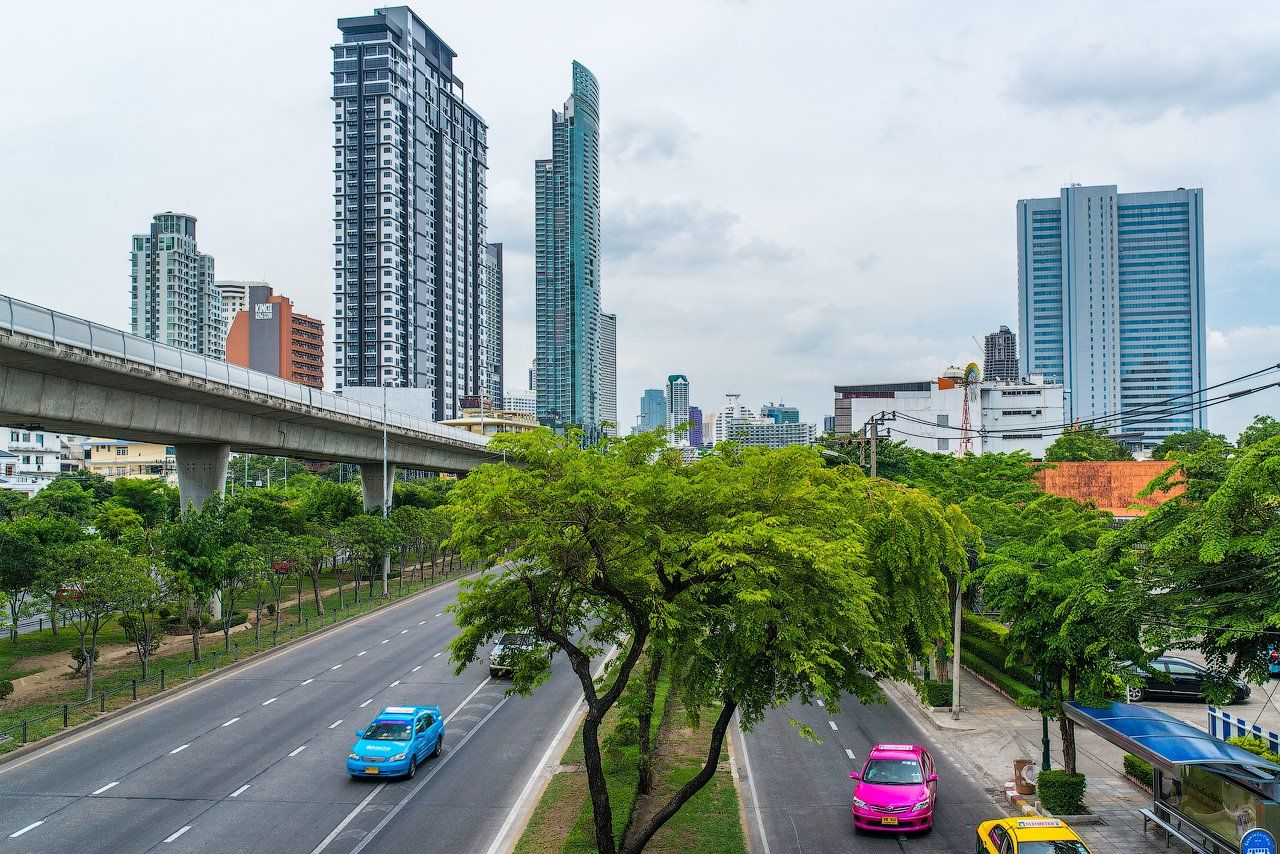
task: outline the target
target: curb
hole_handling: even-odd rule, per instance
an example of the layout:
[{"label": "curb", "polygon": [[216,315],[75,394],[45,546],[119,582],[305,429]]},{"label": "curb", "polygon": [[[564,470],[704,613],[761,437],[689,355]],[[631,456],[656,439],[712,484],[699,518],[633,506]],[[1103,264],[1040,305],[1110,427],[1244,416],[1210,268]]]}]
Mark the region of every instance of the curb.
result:
[{"label": "curb", "polygon": [[[949,718],[939,718],[934,715],[935,709],[931,707],[925,707],[919,699],[918,695],[906,685],[895,680],[889,680],[881,683],[882,688],[886,688],[895,694],[900,705],[908,707],[914,712],[920,713],[917,717],[923,716],[934,729],[943,732],[956,732],[975,731],[977,727],[963,722],[953,721]],[[938,707],[949,715],[950,707]]]},{"label": "curb", "polygon": [[99,726],[141,710],[159,701],[169,699],[186,690],[195,688],[248,666],[263,663],[305,642],[314,640],[342,628],[353,625],[371,616],[410,602],[423,595],[439,590],[472,574],[468,574],[408,595],[398,601],[385,603],[352,619],[340,621],[280,644],[269,650],[249,655],[223,667],[195,677],[183,683],[132,702],[127,706],[101,714],[89,720],[63,729],[56,733],[0,755],[0,770],[9,763]]}]

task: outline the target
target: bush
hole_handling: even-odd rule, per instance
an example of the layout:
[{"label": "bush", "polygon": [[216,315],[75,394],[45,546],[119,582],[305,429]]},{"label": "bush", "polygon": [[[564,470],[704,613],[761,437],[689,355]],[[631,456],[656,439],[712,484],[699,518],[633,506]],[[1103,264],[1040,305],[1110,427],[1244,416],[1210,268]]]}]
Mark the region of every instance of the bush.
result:
[{"label": "bush", "polygon": [[[75,674],[79,674],[84,667],[85,657],[80,647],[76,647],[69,651],[74,663],[73,670]],[[91,656],[93,661],[96,663],[100,656],[101,652],[99,648],[95,647]]]},{"label": "bush", "polygon": [[227,618],[220,620],[213,620],[207,623],[206,628],[207,632],[220,632],[228,625],[227,621],[229,620],[229,626],[233,627],[246,623],[248,618],[247,611],[236,611]]},{"label": "bush", "polygon": [[1008,630],[1004,625],[976,614],[966,612],[962,614],[963,630],[963,636],[974,637],[999,645],[1003,643]]},{"label": "bush", "polygon": [[962,649],[966,650],[995,668],[1005,673],[1016,681],[1029,685],[1035,685],[1038,681],[1036,675],[1020,664],[1007,665],[1008,655],[1002,646],[983,639],[962,636]]},{"label": "bush", "polygon": [[949,707],[952,699],[952,684],[951,680],[943,681],[925,679],[916,689],[922,703],[929,707]]},{"label": "bush", "polygon": [[8,680],[0,680],[0,701],[10,696],[14,690],[14,685],[12,681]]},{"label": "bush", "polygon": [[274,617],[276,613],[276,607],[274,603],[267,603],[266,608],[266,614],[270,617]]},{"label": "bush", "polygon": [[1086,787],[1086,777],[1082,774],[1071,774],[1063,770],[1041,770],[1037,776],[1037,791],[1043,808],[1057,816],[1076,815],[1084,814],[1085,809],[1083,800]]},{"label": "bush", "polygon": [[961,659],[962,664],[991,683],[1013,700],[1018,705],[1025,708],[1038,708],[1040,701],[1040,693],[1036,688],[1018,681],[1004,671],[979,658],[966,649],[962,649]]},{"label": "bush", "polygon": [[1244,749],[1269,761],[1280,764],[1280,755],[1270,750],[1268,741],[1254,735],[1230,737],[1228,743]]},{"label": "bush", "polygon": [[169,622],[174,619],[172,610],[166,606],[157,607],[157,615],[162,622]]},{"label": "bush", "polygon": [[1123,758],[1123,766],[1127,775],[1151,788],[1154,784],[1153,770],[1151,765],[1137,756],[1126,754]]}]

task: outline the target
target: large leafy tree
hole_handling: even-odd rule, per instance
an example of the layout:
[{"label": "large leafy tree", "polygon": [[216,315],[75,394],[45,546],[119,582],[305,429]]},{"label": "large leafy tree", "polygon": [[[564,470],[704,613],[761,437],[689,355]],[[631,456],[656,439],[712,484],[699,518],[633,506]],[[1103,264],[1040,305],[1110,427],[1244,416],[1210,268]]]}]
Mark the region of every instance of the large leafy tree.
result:
[{"label": "large leafy tree", "polygon": [[1184,456],[1198,451],[1211,444],[1226,445],[1228,441],[1224,435],[1201,429],[1193,429],[1185,431],[1171,433],[1152,449],[1151,456],[1152,460],[1161,460],[1172,459],[1171,455]]},{"label": "large leafy tree", "polygon": [[108,504],[130,509],[139,515],[145,528],[154,528],[169,520],[171,509],[174,505],[172,494],[176,491],[163,481],[155,478],[120,478],[112,484],[112,496]]},{"label": "large leafy tree", "polygon": [[206,501],[201,508],[189,507],[179,517],[161,530],[159,549],[165,563],[175,574],[174,586],[185,612],[187,625],[192,631],[193,659],[201,661],[201,635],[203,630],[206,605],[217,592],[222,578],[226,544],[223,522],[226,508],[217,496]]},{"label": "large leafy tree", "polygon": [[68,596],[75,604],[69,612],[72,624],[80,639],[79,653],[85,673],[86,699],[93,699],[94,662],[98,655],[97,642],[100,630],[130,596],[128,587],[143,584],[147,574],[143,561],[122,548],[99,539],[86,539],[64,549],[68,582]]},{"label": "large leafy tree", "polygon": [[1258,415],[1254,420],[1239,436],[1237,444],[1240,448],[1246,448],[1268,439],[1280,436],[1280,421],[1270,415]]},{"label": "large leafy tree", "polygon": [[373,579],[383,560],[393,549],[397,536],[394,527],[377,513],[363,513],[347,519],[340,524],[337,531],[338,538],[351,558],[357,570],[355,589],[357,602],[359,598],[359,570],[363,569],[369,580],[369,596],[373,597]]},{"label": "large leafy tree", "polygon": [[1105,431],[1090,425],[1084,425],[1066,431],[1051,444],[1046,451],[1044,458],[1046,462],[1115,461],[1133,459],[1132,454],[1108,435]]},{"label": "large leafy tree", "polygon": [[[877,675],[906,677],[911,659],[932,647],[945,632],[946,569],[963,571],[964,536],[938,503],[902,487],[872,483],[850,468],[828,469],[817,452],[799,448],[770,451],[725,447],[689,466],[662,448],[660,436],[646,434],[583,448],[577,439],[539,431],[518,436],[503,434],[494,441],[520,466],[484,465],[456,486],[451,497],[452,541],[470,561],[492,563],[509,554],[508,567],[465,584],[455,609],[462,632],[450,648],[459,673],[489,639],[511,630],[531,630],[565,655],[587,698],[582,737],[599,852],[636,852],[712,777],[734,712],[750,728],[768,709],[795,697],[807,703],[820,697],[836,709],[847,694],[869,701],[879,698]],[[602,717],[618,702],[648,645],[672,650],[683,703],[694,717],[712,717],[706,761],[691,780],[622,842],[614,837],[610,794],[598,738]],[[551,665],[545,656],[530,655],[516,663],[512,691],[526,694],[548,677]],[[616,643],[621,656],[599,682],[592,676],[592,662]]]}]

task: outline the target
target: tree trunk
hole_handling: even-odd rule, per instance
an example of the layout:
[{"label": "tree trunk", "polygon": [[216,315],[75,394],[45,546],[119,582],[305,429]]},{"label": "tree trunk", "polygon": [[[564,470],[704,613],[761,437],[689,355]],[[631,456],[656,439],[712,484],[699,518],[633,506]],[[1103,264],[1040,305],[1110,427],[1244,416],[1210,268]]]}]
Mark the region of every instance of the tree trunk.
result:
[{"label": "tree trunk", "polygon": [[143,633],[143,645],[139,652],[141,668],[141,677],[144,682],[148,678],[149,660],[152,643],[153,633],[152,625],[148,619],[143,615],[139,622]]},{"label": "tree trunk", "polygon": [[319,581],[320,567],[316,566],[311,573],[311,578],[315,603],[317,611],[317,616],[324,616],[324,609],[322,600],[319,589]]},{"label": "tree trunk", "polygon": [[82,654],[81,662],[86,674],[86,700],[93,700],[92,664],[85,641],[85,634],[81,633],[80,649]]},{"label": "tree trunk", "polygon": [[[1077,773],[1077,755],[1074,722],[1068,719],[1063,711],[1060,711],[1059,717],[1060,733],[1062,744],[1064,769],[1071,774]],[[1068,699],[1072,700],[1076,699],[1076,684],[1077,678],[1075,672],[1068,672]]]},{"label": "tree trunk", "polygon": [[637,791],[641,796],[650,794],[652,787],[652,773],[654,745],[651,731],[653,713],[656,696],[657,685],[664,662],[664,655],[655,645],[651,650],[650,664],[646,675],[645,702],[638,717],[639,731],[639,750],[640,754],[638,766],[639,772]]},{"label": "tree trunk", "polygon": [[50,598],[50,609],[49,613],[51,624],[52,634],[53,638],[58,636],[57,614],[57,607],[56,590],[55,595]]},{"label": "tree trunk", "polygon": [[199,664],[201,649],[200,643],[202,626],[202,620],[197,602],[194,609],[189,601],[187,609],[187,624],[191,631],[193,650],[193,661]]},{"label": "tree trunk", "polygon": [[274,629],[278,634],[280,623],[280,599],[279,592],[277,589],[274,599]]},{"label": "tree trunk", "polygon": [[604,713],[589,709],[584,720],[582,731],[585,764],[588,776],[588,785],[592,803],[597,851],[601,854],[616,854],[616,844],[613,834],[613,826],[611,806],[599,743],[599,731],[600,717]]}]

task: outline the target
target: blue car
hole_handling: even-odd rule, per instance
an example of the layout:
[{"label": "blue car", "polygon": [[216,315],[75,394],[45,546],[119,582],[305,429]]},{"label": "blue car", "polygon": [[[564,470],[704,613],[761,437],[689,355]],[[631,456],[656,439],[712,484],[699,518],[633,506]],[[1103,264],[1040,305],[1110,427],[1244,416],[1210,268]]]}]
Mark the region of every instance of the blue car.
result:
[{"label": "blue car", "polygon": [[1268,648],[1268,665],[1269,677],[1275,679],[1280,679],[1280,651],[1275,644]]},{"label": "blue car", "polygon": [[442,749],[445,733],[441,709],[436,706],[395,706],[384,708],[366,729],[356,731],[358,738],[347,759],[347,773],[353,777],[415,777],[417,764],[428,756],[437,757]]}]

